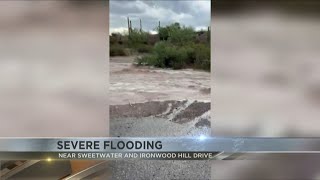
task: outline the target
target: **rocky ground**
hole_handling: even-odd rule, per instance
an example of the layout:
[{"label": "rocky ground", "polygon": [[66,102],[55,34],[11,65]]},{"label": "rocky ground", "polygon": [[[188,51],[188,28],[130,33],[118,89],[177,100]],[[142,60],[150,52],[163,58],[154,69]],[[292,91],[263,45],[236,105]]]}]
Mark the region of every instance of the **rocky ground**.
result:
[{"label": "rocky ground", "polygon": [[[195,101],[153,101],[151,102],[123,105],[118,105],[110,106],[110,130],[111,136],[124,137],[141,137],[164,136],[191,136],[210,135],[211,130],[210,125],[210,103],[199,102]],[[149,160],[119,160],[110,162],[110,167],[113,179],[210,179],[210,165],[208,161],[199,161]]]}]

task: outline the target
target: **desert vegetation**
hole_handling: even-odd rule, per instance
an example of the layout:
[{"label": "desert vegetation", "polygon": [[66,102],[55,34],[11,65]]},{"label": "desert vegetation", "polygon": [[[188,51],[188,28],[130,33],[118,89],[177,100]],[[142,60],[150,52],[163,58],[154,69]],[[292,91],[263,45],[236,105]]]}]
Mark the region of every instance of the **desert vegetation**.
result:
[{"label": "desert vegetation", "polygon": [[200,69],[210,71],[210,30],[195,31],[192,27],[188,27],[181,25],[178,23],[174,23],[164,27],[156,27],[157,34],[151,34],[142,30],[132,29],[129,34],[112,34],[110,37],[110,56],[119,56],[138,55],[134,63],[139,66],[153,66],[161,68],[169,68],[176,69],[189,68]]}]

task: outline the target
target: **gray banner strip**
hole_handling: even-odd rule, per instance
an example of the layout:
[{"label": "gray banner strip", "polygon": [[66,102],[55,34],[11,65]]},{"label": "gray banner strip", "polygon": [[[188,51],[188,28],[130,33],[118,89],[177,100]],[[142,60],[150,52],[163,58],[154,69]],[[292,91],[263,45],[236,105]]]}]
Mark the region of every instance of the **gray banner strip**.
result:
[{"label": "gray banner strip", "polygon": [[236,137],[232,138],[218,137],[202,137],[194,137],[190,138],[186,137],[176,137],[138,138],[130,138],[126,137],[122,138],[14,138],[0,139],[0,152],[222,152],[236,153],[245,152],[282,152],[286,153],[307,152],[320,152],[320,138],[254,138]]},{"label": "gray banner strip", "polygon": [[200,152],[202,153],[196,152],[120,152],[116,153],[104,152],[72,152],[67,153],[63,152],[49,152],[45,153],[39,152],[0,152],[0,160],[43,160],[47,161],[56,160],[89,160],[87,159],[94,160],[113,160],[130,159],[153,160],[207,160],[214,159],[217,153],[207,152]]}]

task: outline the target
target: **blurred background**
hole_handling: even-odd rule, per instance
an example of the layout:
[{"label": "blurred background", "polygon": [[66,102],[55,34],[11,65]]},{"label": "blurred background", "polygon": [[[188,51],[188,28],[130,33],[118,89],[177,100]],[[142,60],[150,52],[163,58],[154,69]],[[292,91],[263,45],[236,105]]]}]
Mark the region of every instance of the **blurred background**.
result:
[{"label": "blurred background", "polygon": [[105,1],[24,1],[0,1],[0,123],[0,137],[15,137],[36,136],[40,137],[91,136],[107,136],[109,130],[107,119],[108,108],[106,100],[108,77],[107,69],[108,15]]},{"label": "blurred background", "polygon": [[[308,0],[255,1],[243,0],[236,1],[226,0],[218,0],[213,3],[212,28],[212,52],[213,56],[212,91],[213,113],[212,132],[213,136],[286,137],[320,137],[320,66],[319,62],[320,52],[320,2]],[[274,154],[252,153],[229,156],[225,156],[233,161],[212,161],[212,179],[320,179],[320,172],[318,168],[320,160],[319,154]]]},{"label": "blurred background", "polygon": [[320,1],[285,1],[250,1],[246,0],[234,1],[225,0],[216,2],[213,6],[213,16],[212,20],[213,28],[212,34],[213,40],[213,71],[212,75],[213,83],[212,91],[213,113],[213,135],[220,136],[288,136],[315,137],[320,135],[320,66],[319,62],[320,52]]},{"label": "blurred background", "polygon": [[[0,137],[75,137],[108,136],[109,132],[107,95],[108,85],[108,14],[108,1],[30,1],[18,0],[16,1],[0,1]],[[107,163],[99,161],[69,161],[7,160],[0,162],[0,179],[103,179],[107,179],[110,173],[107,169]]]}]

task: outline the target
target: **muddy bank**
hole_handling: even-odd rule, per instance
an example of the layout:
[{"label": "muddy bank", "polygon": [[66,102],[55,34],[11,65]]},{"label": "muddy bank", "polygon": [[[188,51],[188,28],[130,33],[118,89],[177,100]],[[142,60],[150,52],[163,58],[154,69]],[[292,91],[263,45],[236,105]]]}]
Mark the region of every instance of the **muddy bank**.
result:
[{"label": "muddy bank", "polygon": [[111,136],[137,136],[141,137],[146,136],[184,136],[209,135],[210,127],[210,103],[206,102],[190,101],[184,100],[186,101],[155,101],[143,103],[120,105],[114,105],[110,106],[110,130]]}]

